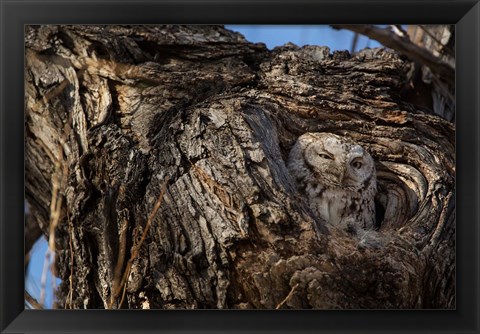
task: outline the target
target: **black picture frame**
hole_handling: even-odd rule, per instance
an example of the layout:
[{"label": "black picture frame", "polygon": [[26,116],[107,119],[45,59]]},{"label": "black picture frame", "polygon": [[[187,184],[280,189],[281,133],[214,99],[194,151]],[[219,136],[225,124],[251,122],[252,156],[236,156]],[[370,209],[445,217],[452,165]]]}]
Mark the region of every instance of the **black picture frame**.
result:
[{"label": "black picture frame", "polygon": [[[1,333],[131,333],[148,332],[171,333],[255,333],[307,333],[479,333],[480,276],[479,272],[480,236],[479,232],[480,102],[480,5],[477,0],[393,1],[384,0],[300,1],[258,1],[252,0],[220,1],[186,0],[150,1],[114,0],[110,1],[0,0],[1,37],[0,42],[1,81],[0,100],[0,215],[0,329]],[[222,311],[218,310],[172,311],[100,311],[24,310],[24,255],[23,250],[24,188],[24,101],[23,96],[24,24],[152,24],[156,23],[195,24],[318,24],[347,23],[456,24],[457,78],[456,94],[457,158],[457,291],[456,310],[381,311],[377,310],[355,311]]]}]

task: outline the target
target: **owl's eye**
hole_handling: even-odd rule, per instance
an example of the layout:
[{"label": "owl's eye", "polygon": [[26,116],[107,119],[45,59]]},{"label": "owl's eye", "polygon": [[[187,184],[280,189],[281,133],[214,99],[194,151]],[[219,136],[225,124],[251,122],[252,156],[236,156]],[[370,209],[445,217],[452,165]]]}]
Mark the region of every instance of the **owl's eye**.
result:
[{"label": "owl's eye", "polygon": [[359,160],[356,160],[351,163],[352,167],[356,169],[360,169],[363,165],[362,164]]},{"label": "owl's eye", "polygon": [[324,159],[333,160],[333,159],[330,155],[323,153],[319,153],[319,156]]}]

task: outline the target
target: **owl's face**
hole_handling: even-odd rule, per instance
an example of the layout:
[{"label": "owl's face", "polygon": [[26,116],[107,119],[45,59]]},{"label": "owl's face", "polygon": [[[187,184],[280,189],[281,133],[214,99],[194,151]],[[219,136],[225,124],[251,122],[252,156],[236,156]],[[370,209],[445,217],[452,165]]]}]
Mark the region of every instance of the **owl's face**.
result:
[{"label": "owl's face", "polygon": [[300,137],[299,141],[305,145],[303,150],[306,166],[315,177],[319,181],[327,186],[338,187],[346,190],[355,191],[362,189],[368,184],[375,175],[375,169],[373,160],[369,153],[364,150],[361,146],[345,138],[328,133],[309,133]]}]

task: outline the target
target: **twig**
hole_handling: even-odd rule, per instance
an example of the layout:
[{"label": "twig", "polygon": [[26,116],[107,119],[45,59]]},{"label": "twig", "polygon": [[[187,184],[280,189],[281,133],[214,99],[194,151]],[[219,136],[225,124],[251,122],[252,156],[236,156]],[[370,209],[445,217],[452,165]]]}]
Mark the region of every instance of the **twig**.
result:
[{"label": "twig", "polygon": [[[68,165],[64,158],[65,154],[64,147],[71,132],[70,122],[73,121],[69,113],[69,121],[65,126],[65,131],[58,139],[58,156],[56,157],[47,145],[41,140],[37,142],[43,149],[55,166],[55,171],[52,177],[52,195],[50,205],[49,235],[48,242],[48,249],[45,258],[44,267],[42,272],[40,298],[40,304],[44,306],[48,264],[51,264],[52,284],[53,291],[56,289],[56,283],[54,277],[55,249],[55,231],[60,219],[62,204],[62,197],[59,193],[67,181],[68,171]],[[67,78],[57,86],[44,95],[44,103],[47,104],[48,100],[60,94],[67,86],[69,82]],[[26,58],[42,56],[27,50]],[[31,297],[27,292],[25,298]],[[71,291],[74,291],[71,286]]]},{"label": "twig", "polygon": [[455,57],[455,54],[453,50],[452,50],[444,44],[432,33],[423,25],[419,25],[420,29],[423,31],[444,50],[452,57]]},{"label": "twig", "polygon": [[121,226],[119,232],[119,237],[118,256],[116,265],[114,271],[114,275],[111,292],[111,296],[110,301],[108,307],[110,309],[115,301],[115,300],[118,295],[118,291],[120,287],[120,282],[123,276],[122,274],[122,270],[126,253],[126,240],[128,224],[128,218],[122,209],[120,213],[122,219]]},{"label": "twig", "polygon": [[[167,188],[168,178],[164,183],[158,198],[147,220],[147,222],[141,238],[137,245],[132,246],[132,251],[130,259],[129,259],[126,267],[120,284],[123,288],[123,293],[119,305],[120,306],[122,305],[124,300],[127,280],[130,274],[131,268],[133,263],[137,257],[140,249],[147,236],[149,229],[154,218],[161,205],[165,193]],[[113,300],[117,299],[119,293],[119,289],[113,293],[113,297],[114,296]]]},{"label": "twig", "polygon": [[42,271],[41,282],[41,288],[40,292],[39,303],[44,306],[46,291],[46,282],[47,278],[48,266],[50,262],[50,253],[48,248],[45,253],[45,257]]},{"label": "twig", "polygon": [[352,42],[351,49],[350,53],[354,53],[356,49],[358,43],[359,35],[358,33],[354,33],[354,37],[352,38]]},{"label": "twig", "polygon": [[37,300],[31,296],[29,292],[25,291],[25,300],[31,305],[33,309],[43,309],[43,308],[42,304],[37,301]]},{"label": "twig", "polygon": [[55,231],[59,221],[61,212],[63,198],[60,194],[61,187],[65,184],[68,170],[68,166],[63,160],[63,149],[61,143],[58,146],[58,156],[55,163],[55,171],[52,177],[52,195],[50,205],[50,213],[49,232],[48,247],[45,258],[44,267],[42,273],[41,284],[40,303],[44,306],[47,275],[47,269],[50,265],[52,278],[52,289],[55,290],[55,283],[53,271],[53,267],[55,262]]},{"label": "twig", "polygon": [[70,239],[69,237],[70,258],[70,266],[69,287],[69,291],[66,299],[65,308],[67,308],[67,304],[71,310],[73,307],[73,271],[74,263],[73,242],[73,237],[74,239],[73,231],[73,227],[71,222],[68,216],[67,215],[68,220]]},{"label": "twig", "polygon": [[286,295],[285,299],[280,302],[276,307],[276,309],[279,309],[292,297],[295,290],[299,285],[299,283],[298,283],[294,285],[287,296]]}]

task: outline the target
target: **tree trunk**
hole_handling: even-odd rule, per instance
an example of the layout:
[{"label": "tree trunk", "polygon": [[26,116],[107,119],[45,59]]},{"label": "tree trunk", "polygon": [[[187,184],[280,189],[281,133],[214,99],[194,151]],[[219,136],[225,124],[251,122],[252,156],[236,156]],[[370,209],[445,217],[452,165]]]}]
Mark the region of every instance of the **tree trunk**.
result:
[{"label": "tree trunk", "polygon": [[[269,52],[263,44],[250,44],[240,35],[216,26],[31,26],[26,27],[26,196],[30,207],[29,226],[40,226],[56,253],[55,272],[62,281],[57,293],[59,308],[146,308],[179,309],[202,308],[319,308],[323,309],[436,308],[455,308],[455,129],[452,123],[421,111],[401,100],[401,93],[410,64],[387,49],[366,49],[353,56],[346,52],[331,52],[326,47],[286,45]],[[372,154],[377,167],[379,227],[376,244],[363,245],[355,237],[329,227],[313,215],[286,168],[285,161],[297,137],[306,132],[330,132],[355,139]]]}]

